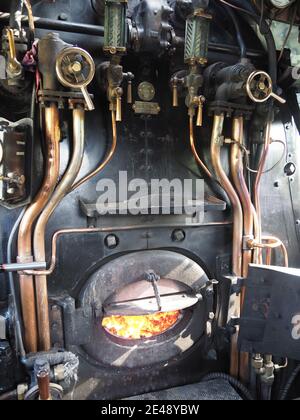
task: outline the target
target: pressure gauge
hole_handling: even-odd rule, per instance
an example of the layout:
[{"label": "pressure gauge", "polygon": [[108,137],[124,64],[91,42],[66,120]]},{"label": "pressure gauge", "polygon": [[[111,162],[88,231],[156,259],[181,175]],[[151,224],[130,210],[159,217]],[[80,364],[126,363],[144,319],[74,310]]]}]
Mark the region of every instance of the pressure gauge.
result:
[{"label": "pressure gauge", "polygon": [[289,6],[296,1],[294,0],[270,0],[271,3],[274,7],[283,9],[288,7]]}]

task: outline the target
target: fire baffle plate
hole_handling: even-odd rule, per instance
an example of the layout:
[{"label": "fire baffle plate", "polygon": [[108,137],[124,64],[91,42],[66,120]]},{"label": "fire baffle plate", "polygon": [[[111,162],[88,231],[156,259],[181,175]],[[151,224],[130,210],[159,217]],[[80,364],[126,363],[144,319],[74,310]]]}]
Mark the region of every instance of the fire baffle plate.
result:
[{"label": "fire baffle plate", "polygon": [[155,286],[147,280],[140,280],[132,283],[119,290],[106,301],[103,309],[106,316],[117,315],[140,316],[158,312],[163,312],[180,311],[196,305],[199,301],[200,297],[195,294],[192,289],[181,282],[168,279],[159,279],[156,284],[157,290],[156,294]]}]

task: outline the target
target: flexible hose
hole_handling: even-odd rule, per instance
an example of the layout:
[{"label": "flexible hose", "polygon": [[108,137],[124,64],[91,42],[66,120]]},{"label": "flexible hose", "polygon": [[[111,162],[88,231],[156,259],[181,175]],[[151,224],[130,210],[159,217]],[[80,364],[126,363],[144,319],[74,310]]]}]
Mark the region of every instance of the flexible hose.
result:
[{"label": "flexible hose", "polygon": [[[15,324],[16,340],[16,344],[17,350],[22,357],[24,357],[26,353],[25,352],[22,335],[21,325],[20,318],[20,313],[19,308],[17,302],[16,292],[15,287],[13,273],[9,272],[8,274],[10,290],[12,298],[14,304],[15,316]],[[25,207],[21,212],[14,225],[10,233],[7,246],[7,260],[8,264],[12,263],[12,253],[13,241],[18,228],[21,221],[25,213],[26,209]]]},{"label": "flexible hose", "polygon": [[251,393],[241,382],[229,375],[224,373],[213,373],[206,375],[202,380],[202,382],[208,382],[210,381],[219,379],[224,380],[228,382],[241,393],[243,397],[250,401],[253,401],[254,399]]},{"label": "flexible hose", "polygon": [[[274,87],[276,87],[277,83],[277,59],[276,46],[274,38],[271,30],[269,26],[266,21],[260,18],[257,14],[253,12],[253,9],[249,1],[233,0],[218,0],[222,3],[233,8],[237,8],[239,13],[246,15],[253,19],[256,24],[259,25],[261,33],[264,37],[267,45],[268,59],[269,64],[268,65],[269,71]],[[239,7],[242,5],[243,9]]]},{"label": "flexible hose", "polygon": [[241,32],[240,27],[236,14],[229,6],[225,6],[225,8],[233,23],[235,28],[237,39],[240,49],[240,54],[241,58],[246,58],[247,54],[246,46],[242,35]]},{"label": "flexible hose", "polygon": [[9,24],[10,28],[15,29],[19,31],[21,31],[21,19],[23,7],[23,0],[13,0],[11,1],[10,14],[10,19]]},{"label": "flexible hose", "polygon": [[280,396],[279,400],[282,401],[286,400],[289,392],[293,384],[297,377],[300,373],[300,363],[293,372],[290,377],[287,383],[281,393]]}]

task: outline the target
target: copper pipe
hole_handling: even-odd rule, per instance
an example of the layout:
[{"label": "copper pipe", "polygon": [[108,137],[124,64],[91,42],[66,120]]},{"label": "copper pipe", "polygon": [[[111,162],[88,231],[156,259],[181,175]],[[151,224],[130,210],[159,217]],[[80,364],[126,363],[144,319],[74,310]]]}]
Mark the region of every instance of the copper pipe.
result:
[{"label": "copper pipe", "polygon": [[[245,180],[242,150],[242,146],[244,146],[244,121],[243,117],[237,117],[233,119],[233,140],[235,141],[231,148],[231,172],[233,181],[241,202],[243,211],[244,232],[244,236],[249,238],[253,237],[254,221],[254,217],[252,209],[252,203],[250,194]],[[249,353],[240,353],[240,360],[239,375],[241,380],[246,384],[249,380]],[[250,248],[243,247],[242,274],[245,279],[248,275],[249,265],[252,262],[253,252]],[[245,288],[243,288],[241,294],[241,311],[243,306],[245,298]]]},{"label": "copper pipe", "polygon": [[[215,115],[214,119],[211,144],[211,157],[214,170],[221,185],[227,194],[232,205],[233,217],[233,237],[232,260],[232,266],[233,274],[237,276],[241,276],[242,272],[243,221],[243,214],[241,204],[238,196],[228,177],[223,168],[221,160],[221,147],[223,140],[222,136],[224,123],[224,114],[219,115]],[[238,338],[238,331],[231,337],[231,366],[230,370],[232,376],[238,377],[239,371],[239,355],[237,342]],[[230,317],[240,317],[240,298],[236,297],[230,303]]]},{"label": "copper pipe", "polygon": [[189,126],[190,140],[190,144],[192,151],[193,154],[197,162],[209,178],[213,179],[213,177],[211,173],[207,167],[201,159],[198,154],[195,146],[194,127],[193,121],[193,117],[191,115],[189,118]]},{"label": "copper pipe", "polygon": [[28,16],[28,20],[30,32],[31,31],[34,35],[35,31],[35,26],[34,17],[30,0],[24,0],[24,3],[27,10]]},{"label": "copper pipe", "polygon": [[[51,261],[49,269],[41,271],[35,270],[28,270],[24,271],[24,275],[47,276],[51,275],[55,271],[57,259],[56,255],[57,253],[57,243],[60,236],[74,234],[81,234],[104,233],[110,233],[112,232],[136,230],[136,229],[141,230],[149,229],[149,225],[139,225],[135,226],[132,225],[128,226],[116,227],[116,226],[97,228],[77,228],[63,229],[56,232],[54,234],[52,237],[52,242]],[[219,226],[230,225],[232,222],[212,222],[200,225],[196,224],[186,225],[186,227],[191,227],[193,228],[201,226]],[[178,224],[168,225],[168,227],[173,229],[182,226]],[[151,229],[157,228],[161,228],[161,225],[151,225]]]},{"label": "copper pipe", "polygon": [[[254,203],[258,218],[260,228],[259,229],[259,234],[257,237],[258,241],[261,242],[262,230],[261,208],[260,203],[260,184],[264,169],[268,154],[270,143],[271,145],[271,128],[272,124],[270,120],[267,124],[265,131],[264,150],[260,161],[257,175],[255,180],[253,193],[254,199]],[[262,261],[262,255],[261,250],[258,254],[258,261],[261,265]]]},{"label": "copper pipe", "polygon": [[112,127],[112,145],[110,150],[107,156],[103,162],[92,172],[91,173],[80,180],[73,185],[71,191],[75,190],[88,181],[94,177],[102,171],[112,159],[115,153],[117,144],[117,133],[116,120],[116,116],[115,111],[111,111]]},{"label": "copper pipe", "polygon": [[273,249],[280,248],[284,259],[284,266],[287,267],[289,266],[288,252],[285,246],[281,240],[275,237],[271,236],[265,236],[261,237],[262,241],[267,241],[266,245],[262,242],[259,242],[256,240],[249,241],[249,246],[254,247],[252,248],[267,249]]},{"label": "copper pipe", "polygon": [[[81,167],[84,151],[84,109],[73,109],[73,154],[69,165],[62,179],[41,215],[37,223],[34,234],[34,255],[36,263],[46,261],[45,236],[47,223],[58,205],[69,192],[73,184],[77,177]],[[51,346],[49,320],[48,305],[47,278],[44,274],[44,276],[36,276],[35,280],[38,324],[39,338],[39,351],[49,351]]]},{"label": "copper pipe", "polygon": [[39,391],[39,400],[43,401],[47,401],[51,400],[50,384],[50,380],[49,371],[43,370],[41,370],[37,375],[37,379]]},{"label": "copper pipe", "polygon": [[272,263],[272,251],[274,251],[270,248],[269,247],[266,251],[266,265],[271,265]]},{"label": "copper pipe", "polygon": [[211,153],[212,163],[219,182],[227,194],[232,205],[233,215],[233,248],[232,265],[233,273],[238,276],[241,276],[242,272],[242,250],[243,228],[243,214],[241,204],[238,196],[222,166],[221,157],[221,152],[222,136],[224,121],[224,114],[219,115],[215,115],[213,129],[211,145]]},{"label": "copper pipe", "polygon": [[[238,117],[233,119],[233,139],[236,143],[233,144],[231,150],[231,171],[233,180],[243,208],[244,236],[249,237],[253,237],[253,232],[254,218],[252,208],[252,203],[250,194],[245,180],[244,173],[242,150],[239,145],[243,146],[244,128],[244,121],[243,117]],[[243,258],[242,275],[247,278],[249,265],[252,261],[252,249],[243,249]]]},{"label": "copper pipe", "polygon": [[[26,211],[20,225],[18,237],[18,262],[24,263],[33,261],[32,238],[33,225],[39,215],[53,192],[59,175],[59,143],[60,139],[59,118],[57,106],[53,104],[49,107],[45,108],[45,136],[47,155],[45,174],[44,180],[41,189],[31,204]],[[35,307],[35,294],[33,278],[29,275],[20,274],[19,278],[20,284],[21,303],[25,334],[25,347],[27,352],[37,352],[37,325]]]}]

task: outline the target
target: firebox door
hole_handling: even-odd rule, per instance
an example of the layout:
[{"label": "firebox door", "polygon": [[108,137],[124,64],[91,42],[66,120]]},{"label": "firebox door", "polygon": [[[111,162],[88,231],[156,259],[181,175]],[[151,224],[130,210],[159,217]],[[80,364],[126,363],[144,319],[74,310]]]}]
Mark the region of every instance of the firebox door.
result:
[{"label": "firebox door", "polygon": [[153,250],[137,252],[121,256],[109,262],[98,269],[91,276],[81,294],[81,308],[93,308],[94,317],[91,338],[88,342],[84,342],[83,348],[89,358],[100,364],[128,368],[135,368],[160,363],[164,363],[182,355],[197,343],[201,343],[204,351],[211,335],[211,329],[207,329],[207,323],[211,321],[211,317],[213,310],[213,287],[203,269],[194,261],[179,253],[165,250]]}]

